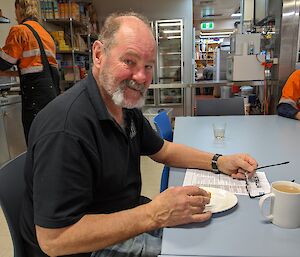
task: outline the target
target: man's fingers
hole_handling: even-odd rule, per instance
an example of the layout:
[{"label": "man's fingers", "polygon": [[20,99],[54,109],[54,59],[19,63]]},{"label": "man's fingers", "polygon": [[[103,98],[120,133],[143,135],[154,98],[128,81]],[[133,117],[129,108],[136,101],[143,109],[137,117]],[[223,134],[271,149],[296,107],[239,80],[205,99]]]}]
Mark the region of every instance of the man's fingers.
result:
[{"label": "man's fingers", "polygon": [[187,195],[193,196],[197,196],[198,195],[206,197],[210,197],[210,193],[201,188],[200,188],[197,186],[185,186],[183,187]]},{"label": "man's fingers", "polygon": [[196,196],[190,196],[189,201],[192,206],[196,206],[205,205],[210,203],[210,197]]},{"label": "man's fingers", "polygon": [[201,222],[209,220],[211,218],[212,214],[210,211],[207,212],[199,214],[196,214],[192,216],[193,220],[193,222]]},{"label": "man's fingers", "polygon": [[239,173],[232,173],[231,176],[232,178],[241,180],[245,180],[245,176],[244,173],[237,172]]}]

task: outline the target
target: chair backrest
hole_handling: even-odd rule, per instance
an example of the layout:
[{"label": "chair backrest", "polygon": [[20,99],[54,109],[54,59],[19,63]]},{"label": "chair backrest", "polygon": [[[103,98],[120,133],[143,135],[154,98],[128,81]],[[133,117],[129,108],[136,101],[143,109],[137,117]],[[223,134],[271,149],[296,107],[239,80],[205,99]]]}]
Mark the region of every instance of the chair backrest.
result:
[{"label": "chair backrest", "polygon": [[244,115],[244,101],[243,97],[231,97],[233,98],[221,99],[197,99],[196,102],[196,111],[195,115],[198,116],[208,116],[229,115]]},{"label": "chair backrest", "polygon": [[[155,125],[157,130],[162,138],[168,141],[172,142],[173,140],[173,133],[171,123],[167,114],[166,111],[160,111],[153,119],[153,121]],[[165,164],[162,172],[160,188],[160,192],[162,192],[168,188],[169,172],[170,168],[167,166]]]},{"label": "chair backrest", "polygon": [[25,187],[24,170],[26,155],[26,153],[23,153],[0,168],[0,204],[6,219],[12,239],[14,250],[14,257],[24,257],[23,241],[20,233],[19,224],[19,219]]},{"label": "chair backrest", "polygon": [[169,170],[171,169],[167,166],[165,164],[162,172],[161,181],[160,188],[160,192],[162,192],[168,188],[169,174]]},{"label": "chair backrest", "polygon": [[160,111],[153,119],[153,121],[155,125],[157,130],[161,137],[162,138],[168,141],[172,142],[173,140],[173,133],[171,123],[166,111]]}]

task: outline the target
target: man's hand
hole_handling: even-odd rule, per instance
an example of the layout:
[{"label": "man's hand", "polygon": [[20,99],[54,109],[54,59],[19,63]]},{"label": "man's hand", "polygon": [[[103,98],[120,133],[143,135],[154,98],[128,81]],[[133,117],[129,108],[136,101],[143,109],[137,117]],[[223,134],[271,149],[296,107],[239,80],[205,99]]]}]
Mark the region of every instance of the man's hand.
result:
[{"label": "man's hand", "polygon": [[206,204],[210,203],[210,193],[206,192],[206,191],[195,186],[187,186],[183,187],[171,187],[166,190],[153,199],[154,200],[147,205],[148,210],[153,220],[157,225],[159,227],[165,227],[196,222],[202,222],[208,220],[212,216],[211,212],[207,212],[203,213]]},{"label": "man's hand", "polygon": [[218,166],[220,171],[233,177],[234,178],[240,179],[244,179],[245,177],[245,172],[247,172],[250,179],[253,175],[254,175],[257,164],[256,160],[249,155],[247,154],[236,154],[232,155],[227,155],[219,157],[218,162]]}]

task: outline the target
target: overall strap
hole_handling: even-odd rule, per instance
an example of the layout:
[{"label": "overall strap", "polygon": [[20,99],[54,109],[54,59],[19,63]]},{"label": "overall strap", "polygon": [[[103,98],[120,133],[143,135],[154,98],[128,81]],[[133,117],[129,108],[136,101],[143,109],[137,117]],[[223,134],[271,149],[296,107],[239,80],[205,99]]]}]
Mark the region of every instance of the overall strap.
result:
[{"label": "overall strap", "polygon": [[31,25],[23,23],[25,24],[22,25],[24,25],[30,29],[35,37],[39,45],[40,50],[41,54],[41,58],[44,69],[44,70],[48,71],[51,76],[53,84],[55,84],[54,82],[53,73],[52,75],[52,70],[50,69],[50,65],[47,57],[45,51],[43,44],[37,32],[33,29]]}]

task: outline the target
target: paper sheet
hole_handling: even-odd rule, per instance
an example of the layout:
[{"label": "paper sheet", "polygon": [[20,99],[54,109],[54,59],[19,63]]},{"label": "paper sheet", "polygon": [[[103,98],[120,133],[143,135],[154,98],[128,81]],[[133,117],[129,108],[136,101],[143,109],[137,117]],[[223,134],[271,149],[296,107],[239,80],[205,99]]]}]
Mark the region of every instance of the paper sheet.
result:
[{"label": "paper sheet", "polygon": [[[184,180],[183,184],[184,186],[189,185],[196,185],[206,187],[211,187],[220,188],[236,194],[244,195],[248,195],[246,187],[246,182],[243,180],[238,180],[224,174],[215,174],[209,171],[194,169],[187,169]],[[264,172],[256,172],[255,176],[249,179],[249,184],[248,189],[250,192],[251,196],[255,196],[265,194],[270,192],[270,184]]]}]

